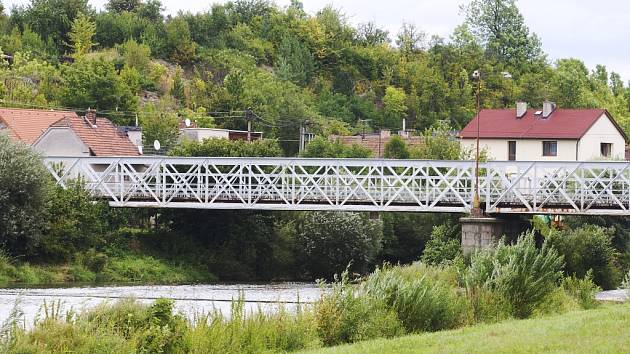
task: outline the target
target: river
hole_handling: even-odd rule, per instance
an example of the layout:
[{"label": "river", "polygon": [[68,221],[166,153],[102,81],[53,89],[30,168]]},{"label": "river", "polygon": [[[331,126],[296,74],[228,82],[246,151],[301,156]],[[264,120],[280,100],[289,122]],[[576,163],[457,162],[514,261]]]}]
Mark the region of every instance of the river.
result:
[{"label": "river", "polygon": [[150,303],[159,298],[168,298],[174,300],[175,311],[192,320],[195,316],[217,310],[229,317],[231,301],[243,296],[245,311],[273,311],[282,306],[288,310],[294,310],[298,303],[310,303],[318,300],[323,290],[314,283],[304,283],[287,282],[283,283],[251,284],[176,285],[172,286],[87,286],[44,288],[10,288],[0,289],[0,325],[6,322],[16,305],[22,313],[21,319],[29,328],[35,319],[43,317],[43,304],[60,303],[61,313],[65,313],[70,310],[75,312],[90,308],[104,302],[113,302],[125,298],[133,298],[144,303]]}]

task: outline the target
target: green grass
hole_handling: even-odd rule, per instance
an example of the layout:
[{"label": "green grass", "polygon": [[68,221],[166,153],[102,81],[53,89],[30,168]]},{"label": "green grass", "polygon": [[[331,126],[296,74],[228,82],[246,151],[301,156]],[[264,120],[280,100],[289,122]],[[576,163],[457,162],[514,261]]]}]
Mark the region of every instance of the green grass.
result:
[{"label": "green grass", "polygon": [[551,352],[587,353],[598,352],[627,352],[630,347],[630,304],[623,305],[610,305],[594,310],[570,312],[560,315],[524,320],[513,320],[487,325],[479,325],[453,330],[400,337],[395,339],[381,339],[311,351],[315,353],[427,353],[431,352],[448,353],[528,353]]},{"label": "green grass", "polygon": [[165,260],[145,255],[126,255],[119,257],[111,257],[101,271],[95,272],[79,262],[53,265],[39,265],[17,262],[6,257],[0,257],[0,286],[7,286],[13,284],[22,284],[37,285],[79,282],[86,283],[130,283],[153,284],[167,284],[212,282],[217,280],[216,276],[205,269],[187,264],[178,264]]}]

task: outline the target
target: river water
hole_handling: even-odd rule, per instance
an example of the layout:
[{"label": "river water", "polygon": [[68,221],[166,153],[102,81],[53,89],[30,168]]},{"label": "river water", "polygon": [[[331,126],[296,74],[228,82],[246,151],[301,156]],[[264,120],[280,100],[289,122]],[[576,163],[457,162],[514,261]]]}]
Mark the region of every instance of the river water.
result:
[{"label": "river water", "polygon": [[192,320],[196,316],[217,310],[229,318],[231,301],[243,297],[245,310],[250,313],[254,311],[274,311],[282,307],[288,310],[293,310],[300,304],[312,303],[319,298],[323,290],[314,283],[302,283],[286,282],[284,283],[255,284],[176,285],[172,286],[93,286],[57,288],[14,288],[0,289],[0,324],[5,323],[16,306],[22,313],[20,320],[30,327],[35,319],[43,317],[43,304],[61,304],[61,313],[72,311],[76,312],[93,307],[104,302],[111,303],[124,298],[133,298],[140,302],[150,303],[159,298],[168,298],[174,300],[175,310]]}]

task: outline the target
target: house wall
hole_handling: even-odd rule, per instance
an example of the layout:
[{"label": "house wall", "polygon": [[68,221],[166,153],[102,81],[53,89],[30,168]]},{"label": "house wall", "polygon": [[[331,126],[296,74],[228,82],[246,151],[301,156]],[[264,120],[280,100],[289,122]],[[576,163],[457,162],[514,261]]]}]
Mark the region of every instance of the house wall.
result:
[{"label": "house wall", "polygon": [[[480,139],[480,149],[486,151],[489,159],[499,161],[508,161],[508,141],[516,141],[516,161],[576,161],[576,148],[577,140],[557,140],[557,156],[543,156],[543,143],[541,142],[554,139]],[[461,139],[460,143],[463,149],[468,149],[474,153],[476,150],[476,139]]]},{"label": "house wall", "polygon": [[222,138],[229,139],[229,133],[227,130],[223,130],[204,128],[187,128],[181,130],[182,138],[184,139],[188,139],[200,142],[205,139],[212,138]]},{"label": "house wall", "polygon": [[46,156],[89,156],[89,149],[70,128],[49,128],[32,146]]},{"label": "house wall", "polygon": [[578,149],[579,151],[579,159],[580,161],[604,159],[601,155],[600,144],[603,143],[612,143],[612,159],[625,159],[625,142],[624,138],[611,121],[606,114],[603,114],[587,132],[580,141]]}]

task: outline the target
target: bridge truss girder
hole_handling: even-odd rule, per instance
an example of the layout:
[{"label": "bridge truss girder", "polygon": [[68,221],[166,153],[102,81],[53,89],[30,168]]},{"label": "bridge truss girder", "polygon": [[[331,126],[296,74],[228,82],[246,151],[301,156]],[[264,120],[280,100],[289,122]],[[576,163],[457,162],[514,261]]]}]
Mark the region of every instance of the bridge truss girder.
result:
[{"label": "bridge truss girder", "polygon": [[[79,178],[94,196],[107,199],[114,207],[142,207],[220,209],[377,211],[451,212],[464,213],[471,210],[475,184],[474,161],[450,161],[351,159],[253,158],[114,157],[48,157],[44,162],[59,185],[64,186]],[[487,162],[481,164],[480,179],[480,194],[486,213],[612,214],[630,215],[630,168],[627,162]]]}]

